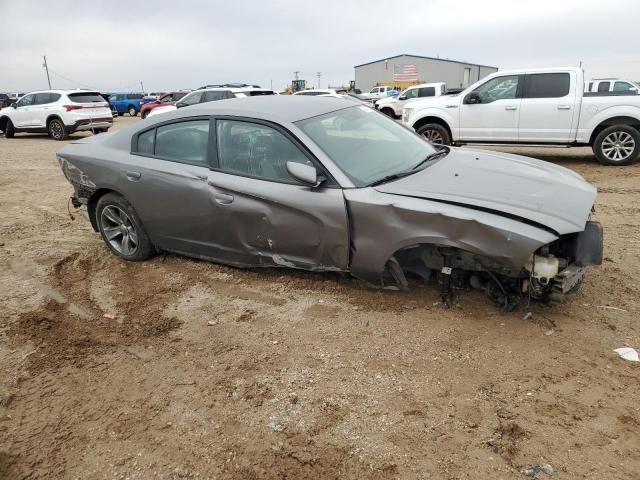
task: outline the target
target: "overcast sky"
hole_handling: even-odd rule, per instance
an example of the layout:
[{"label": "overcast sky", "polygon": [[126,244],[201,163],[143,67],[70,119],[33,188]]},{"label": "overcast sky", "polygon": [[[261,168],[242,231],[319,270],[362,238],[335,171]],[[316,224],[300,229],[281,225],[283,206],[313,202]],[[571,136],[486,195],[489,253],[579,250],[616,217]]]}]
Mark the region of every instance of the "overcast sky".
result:
[{"label": "overcast sky", "polygon": [[140,80],[147,91],[198,87],[204,84],[239,81],[282,89],[299,69],[300,77],[317,84],[316,72],[321,71],[321,86],[345,84],[354,77],[354,65],[403,53],[442,57],[500,67],[577,66],[581,60],[588,76],[618,76],[640,81],[640,53],[638,48],[640,0],[620,0],[610,3],[599,0],[540,0],[525,2],[514,0],[435,0],[375,1],[346,0],[298,1],[286,0],[238,1],[95,0],[90,2],[66,1],[0,0],[0,91],[26,91],[48,87],[41,56],[47,54],[53,88],[93,88],[105,90],[140,90]]}]

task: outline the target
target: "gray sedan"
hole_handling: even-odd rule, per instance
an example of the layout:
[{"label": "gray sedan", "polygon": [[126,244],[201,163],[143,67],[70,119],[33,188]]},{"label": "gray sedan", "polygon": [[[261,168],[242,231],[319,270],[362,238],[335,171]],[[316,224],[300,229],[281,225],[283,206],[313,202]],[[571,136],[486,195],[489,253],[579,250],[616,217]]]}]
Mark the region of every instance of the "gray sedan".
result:
[{"label": "gray sedan", "polygon": [[521,156],[447,147],[438,149],[396,122],[370,108],[337,98],[307,98],[298,95],[226,100],[180,109],[115,132],[81,139],[60,149],[58,158],[64,174],[74,187],[73,205],[86,207],[91,223],[113,253],[127,260],[141,261],[162,250],[241,267],[273,266],[348,273],[370,286],[406,289],[408,274],[437,280],[444,301],[450,302],[453,290],[469,285],[483,290],[502,307],[513,308],[520,298],[558,299],[578,285],[587,266],[602,263],[602,230],[599,223],[589,220],[597,190],[569,169]]}]

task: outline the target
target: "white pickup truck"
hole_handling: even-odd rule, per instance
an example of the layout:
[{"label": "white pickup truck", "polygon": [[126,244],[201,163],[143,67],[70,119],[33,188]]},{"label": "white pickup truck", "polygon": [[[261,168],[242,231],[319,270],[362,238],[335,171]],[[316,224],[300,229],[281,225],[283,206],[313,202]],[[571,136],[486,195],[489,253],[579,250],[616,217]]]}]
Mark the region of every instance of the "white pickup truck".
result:
[{"label": "white pickup truck", "polygon": [[429,83],[416,85],[409,87],[400,93],[389,97],[383,98],[374,102],[375,108],[383,113],[394,118],[400,118],[404,107],[409,103],[415,102],[421,98],[445,95],[447,91],[446,84],[442,82],[437,83]]},{"label": "white pickup truck", "polygon": [[403,109],[403,123],[434,143],[449,144],[475,143],[540,145],[591,146],[599,162],[608,165],[624,165],[633,162],[640,152],[640,96],[628,95],[619,96],[608,93],[583,93],[583,71],[578,68],[551,68],[497,72],[479,81],[456,96],[435,97],[413,102]]}]

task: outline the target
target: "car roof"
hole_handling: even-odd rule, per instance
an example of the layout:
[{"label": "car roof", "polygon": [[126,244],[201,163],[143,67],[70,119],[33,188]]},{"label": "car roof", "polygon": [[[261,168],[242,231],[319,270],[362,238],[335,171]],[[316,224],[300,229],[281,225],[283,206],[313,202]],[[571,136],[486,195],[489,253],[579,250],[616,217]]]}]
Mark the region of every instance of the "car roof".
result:
[{"label": "car roof", "polygon": [[51,89],[49,90],[42,90],[30,91],[24,94],[25,95],[29,94],[46,93],[51,93],[64,94],[66,95],[76,93],[98,93],[98,90],[77,89],[71,90]]},{"label": "car roof", "polygon": [[338,110],[355,106],[354,102],[340,98],[332,97],[313,97],[301,95],[269,95],[244,98],[229,99],[198,104],[153,117],[158,123],[179,118],[202,115],[219,115],[240,116],[282,122],[294,122]]}]

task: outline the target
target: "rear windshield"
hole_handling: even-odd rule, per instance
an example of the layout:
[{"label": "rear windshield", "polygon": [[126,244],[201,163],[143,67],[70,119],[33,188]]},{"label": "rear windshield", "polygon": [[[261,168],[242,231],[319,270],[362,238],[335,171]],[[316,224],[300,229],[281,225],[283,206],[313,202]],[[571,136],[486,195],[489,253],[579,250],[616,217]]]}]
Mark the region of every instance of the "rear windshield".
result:
[{"label": "rear windshield", "polygon": [[78,103],[104,103],[105,99],[97,92],[82,92],[80,93],[74,93],[68,94],[69,99],[73,102]]},{"label": "rear windshield", "polygon": [[263,90],[259,91],[252,91],[242,92],[250,96],[272,95],[274,94],[274,92],[269,90],[268,90]]}]

